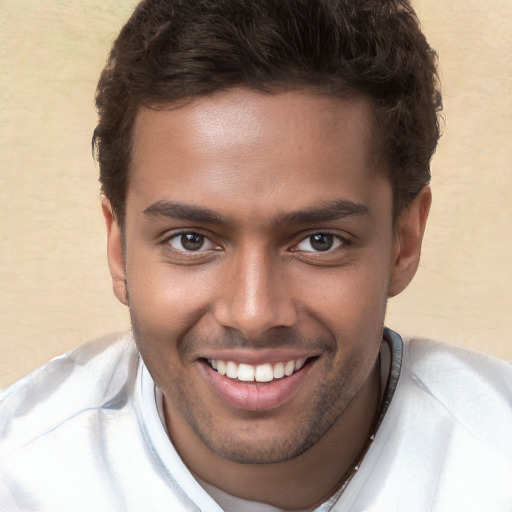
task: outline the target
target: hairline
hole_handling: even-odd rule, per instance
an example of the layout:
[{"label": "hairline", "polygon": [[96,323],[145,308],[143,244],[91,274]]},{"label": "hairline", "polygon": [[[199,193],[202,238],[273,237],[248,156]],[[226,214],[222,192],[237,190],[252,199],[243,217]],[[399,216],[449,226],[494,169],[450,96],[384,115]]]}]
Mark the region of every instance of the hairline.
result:
[{"label": "hairline", "polygon": [[[130,109],[132,122],[129,131],[129,147],[127,152],[128,158],[126,164],[126,192],[120,212],[114,210],[113,212],[121,230],[124,231],[125,225],[127,195],[131,181],[135,129],[138,117],[143,109],[162,111],[183,108],[198,100],[238,89],[257,92],[263,94],[274,95],[290,92],[304,92],[313,96],[328,97],[344,100],[363,98],[370,104],[369,135],[368,140],[371,152],[370,161],[372,169],[377,173],[383,173],[392,186],[393,226],[395,224],[403,209],[397,209],[395,193],[390,166],[390,156],[386,154],[384,146],[384,135],[378,125],[377,108],[375,100],[372,96],[347,87],[341,91],[335,92],[321,85],[311,84],[298,85],[284,84],[264,84],[260,86],[253,86],[246,84],[236,84],[228,87],[220,87],[202,94],[188,95],[167,101],[163,99],[143,99],[133,102]],[[93,135],[93,146],[95,138]]]}]

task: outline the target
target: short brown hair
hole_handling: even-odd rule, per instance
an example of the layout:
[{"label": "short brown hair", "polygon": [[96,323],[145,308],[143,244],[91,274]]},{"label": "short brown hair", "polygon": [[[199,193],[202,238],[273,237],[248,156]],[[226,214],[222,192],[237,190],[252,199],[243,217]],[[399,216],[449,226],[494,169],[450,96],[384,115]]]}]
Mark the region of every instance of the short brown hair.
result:
[{"label": "short brown hair", "polygon": [[132,131],[137,111],[142,106],[174,102],[183,98],[205,95],[238,86],[269,92],[305,88],[332,95],[363,94],[370,98],[374,106],[379,153],[390,174],[394,193],[395,218],[430,180],[430,162],[439,138],[439,115],[441,104],[436,68],[436,54],[430,47],[420,29],[419,22],[408,0],[144,0],[138,6],[115,41],[99,81],[96,97],[99,120],[93,138],[100,169],[102,192],[110,200],[118,222],[123,226],[125,202],[128,186]]}]

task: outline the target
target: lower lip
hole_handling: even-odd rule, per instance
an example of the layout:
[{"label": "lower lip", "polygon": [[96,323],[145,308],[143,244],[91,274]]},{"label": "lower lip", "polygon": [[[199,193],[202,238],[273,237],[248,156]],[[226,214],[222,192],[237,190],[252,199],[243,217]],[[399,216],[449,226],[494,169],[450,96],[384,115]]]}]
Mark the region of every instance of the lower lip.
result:
[{"label": "lower lip", "polygon": [[255,382],[245,383],[221,375],[204,362],[203,365],[206,375],[216,394],[225,402],[232,407],[248,411],[259,411],[270,410],[278,407],[288,401],[296,392],[303,382],[315,361],[310,361],[305,366],[290,376],[277,379],[267,383],[259,383]]}]

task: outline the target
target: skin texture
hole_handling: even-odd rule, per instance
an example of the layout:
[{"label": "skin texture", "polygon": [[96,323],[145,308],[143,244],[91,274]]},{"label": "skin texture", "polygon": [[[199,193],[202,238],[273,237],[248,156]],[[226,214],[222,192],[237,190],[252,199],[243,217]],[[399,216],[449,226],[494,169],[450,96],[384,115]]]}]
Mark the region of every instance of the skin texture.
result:
[{"label": "skin texture", "polygon": [[[136,120],[129,189],[126,206],[125,252],[121,242],[121,233],[107,200],[102,204],[107,225],[109,263],[117,298],[129,305],[135,337],[146,365],[164,395],[166,422],[174,444],[188,467],[199,477],[237,496],[289,509],[312,507],[335,491],[366,441],[378,404],[378,357],[387,299],[405,288],[416,272],[431,191],[426,187],[402,216],[394,232],[392,221],[392,191],[385,169],[376,169],[371,152],[372,104],[363,98],[340,99],[299,91],[266,95],[250,90],[236,89],[172,106],[140,110]],[[306,357],[310,359],[289,390],[281,393],[276,385],[249,383],[252,395],[275,389],[280,399],[261,409],[235,406],[224,399],[213,383],[220,379],[205,361],[210,357],[254,364]],[[230,390],[229,378],[220,382]]]}]

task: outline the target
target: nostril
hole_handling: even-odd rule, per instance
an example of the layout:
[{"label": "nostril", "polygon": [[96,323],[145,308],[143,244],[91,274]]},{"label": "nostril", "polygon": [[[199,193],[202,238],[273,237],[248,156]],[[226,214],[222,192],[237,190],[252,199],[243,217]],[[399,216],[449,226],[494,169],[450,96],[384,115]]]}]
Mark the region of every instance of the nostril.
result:
[{"label": "nostril", "polygon": [[257,339],[272,329],[281,328],[289,328],[295,325],[297,317],[295,309],[292,304],[279,303],[278,301],[248,305],[241,302],[235,301],[229,306],[225,305],[220,305],[215,309],[214,316],[215,320],[221,327],[234,329],[246,338],[253,339]]}]

